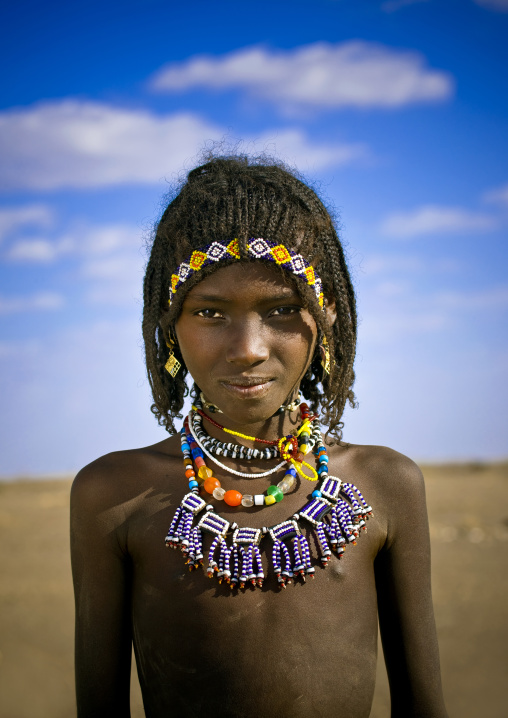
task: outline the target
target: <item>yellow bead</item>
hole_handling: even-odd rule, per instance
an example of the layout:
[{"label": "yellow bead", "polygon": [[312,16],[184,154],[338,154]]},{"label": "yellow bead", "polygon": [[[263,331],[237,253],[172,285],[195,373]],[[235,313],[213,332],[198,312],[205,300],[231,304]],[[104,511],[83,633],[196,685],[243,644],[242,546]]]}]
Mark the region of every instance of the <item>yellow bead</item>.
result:
[{"label": "yellow bead", "polygon": [[213,472],[209,467],[205,466],[201,466],[198,470],[198,476],[203,480],[205,480],[213,475]]},{"label": "yellow bead", "polygon": [[303,444],[299,446],[299,450],[304,454],[310,453],[309,452],[310,448],[308,444]]},{"label": "yellow bead", "polygon": [[267,505],[271,505],[275,503],[276,503],[276,498],[272,495],[266,495],[264,501],[266,506]]}]

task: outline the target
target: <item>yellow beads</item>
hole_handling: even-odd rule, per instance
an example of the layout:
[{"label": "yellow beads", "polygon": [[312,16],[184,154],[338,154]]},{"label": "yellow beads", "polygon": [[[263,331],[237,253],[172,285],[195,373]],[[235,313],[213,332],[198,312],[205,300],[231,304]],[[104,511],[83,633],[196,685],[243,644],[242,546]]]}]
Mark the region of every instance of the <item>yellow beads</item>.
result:
[{"label": "yellow beads", "polygon": [[251,437],[227,428],[222,426],[222,430],[225,432],[239,437],[250,441],[256,441],[256,437]]},{"label": "yellow beads", "polygon": [[297,432],[297,436],[304,432],[310,433],[312,431],[312,427],[310,419],[306,419],[298,429]]},{"label": "yellow beads", "polygon": [[[300,475],[304,478],[311,481],[317,481],[319,477],[315,469],[311,465],[304,461],[300,462],[291,459],[291,464]],[[303,466],[307,467],[310,472],[310,476],[306,474],[303,470]]]},{"label": "yellow beads", "polygon": [[201,466],[198,470],[198,475],[200,479],[205,480],[208,478],[212,477],[213,473],[211,469],[205,466]]},{"label": "yellow beads", "polygon": [[264,501],[265,505],[271,505],[277,502],[275,496],[271,495],[266,495]]}]

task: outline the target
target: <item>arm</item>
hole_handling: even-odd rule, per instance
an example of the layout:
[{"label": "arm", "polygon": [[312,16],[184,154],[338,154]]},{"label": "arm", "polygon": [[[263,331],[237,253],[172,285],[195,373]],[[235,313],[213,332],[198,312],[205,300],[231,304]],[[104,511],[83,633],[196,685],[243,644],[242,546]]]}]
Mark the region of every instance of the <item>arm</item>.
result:
[{"label": "arm", "polygon": [[71,494],[71,553],[76,607],[75,662],[78,718],[99,718],[112,715],[126,718],[130,717],[129,698],[131,655],[130,584],[130,560],[124,548],[125,544],[116,527],[108,525],[104,518],[106,510],[115,504],[111,481],[95,463],[80,472],[74,482]]},{"label": "arm", "polygon": [[447,718],[442,692],[438,648],[431,595],[430,574],[430,543],[423,477],[417,466],[403,456],[390,467],[390,487],[387,497],[388,532],[385,545],[376,559],[375,566],[381,636],[390,686],[392,709],[391,718]]}]

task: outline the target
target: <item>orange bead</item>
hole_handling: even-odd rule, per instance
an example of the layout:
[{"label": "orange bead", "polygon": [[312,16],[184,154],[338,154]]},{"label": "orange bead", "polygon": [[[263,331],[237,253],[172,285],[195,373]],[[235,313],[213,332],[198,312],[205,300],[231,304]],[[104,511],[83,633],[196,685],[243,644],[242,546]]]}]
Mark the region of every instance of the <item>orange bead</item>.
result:
[{"label": "orange bead", "polygon": [[213,477],[209,477],[203,482],[203,487],[206,492],[213,495],[213,491],[217,488],[221,487],[220,481],[217,479]]},{"label": "orange bead", "polygon": [[228,490],[224,496],[224,500],[228,505],[233,506],[240,506],[242,499],[242,494],[235,490]]},{"label": "orange bead", "polygon": [[187,469],[185,473],[186,478],[190,479],[191,478],[195,476],[195,473],[193,469]]},{"label": "orange bead", "polygon": [[198,470],[198,475],[200,479],[206,480],[207,478],[211,478],[213,475],[213,471],[205,465],[202,465]]}]

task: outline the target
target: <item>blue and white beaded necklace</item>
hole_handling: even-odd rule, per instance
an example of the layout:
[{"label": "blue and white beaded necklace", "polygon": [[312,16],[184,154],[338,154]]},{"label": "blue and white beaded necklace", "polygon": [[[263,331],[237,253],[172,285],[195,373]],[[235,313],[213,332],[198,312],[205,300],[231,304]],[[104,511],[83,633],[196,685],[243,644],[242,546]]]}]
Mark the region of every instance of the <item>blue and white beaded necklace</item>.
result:
[{"label": "blue and white beaded necklace", "polygon": [[[213,538],[207,557],[207,575],[229,584],[230,588],[261,587],[265,578],[260,549],[261,542],[267,538],[272,544],[272,564],[279,588],[284,588],[294,578],[300,578],[304,583],[307,576],[314,577],[315,571],[309,544],[300,526],[301,521],[308,522],[315,537],[321,566],[326,567],[334,551],[340,559],[348,543],[355,544],[361,529],[366,529],[365,523],[373,511],[355,485],[328,474],[328,457],[321,433],[314,431],[311,449],[315,456],[319,484],[300,511],[281,523],[260,528],[240,527],[235,522],[231,523],[217,513],[214,506],[207,502],[199,495],[208,480],[210,487],[205,489],[216,498],[223,498],[231,505],[269,505],[282,500],[284,494],[293,488],[296,478],[295,461],[282,452],[283,462],[268,472],[252,475],[261,476],[273,473],[285,463],[289,464],[284,477],[277,486],[270,486],[266,495],[251,496],[252,503],[240,501],[231,504],[227,499],[227,493],[238,494],[234,491],[216,493],[220,485],[212,491],[213,482],[212,471],[205,465],[203,448],[192,428],[192,411],[181,431],[181,443],[186,476],[189,481],[189,491],[183,498],[171,522],[165,541],[167,546],[181,549],[190,571],[203,565],[203,533],[210,533]],[[309,412],[306,404],[300,404],[302,423],[308,420]],[[237,473],[221,464],[228,472]],[[302,448],[302,440],[297,448]]]}]

